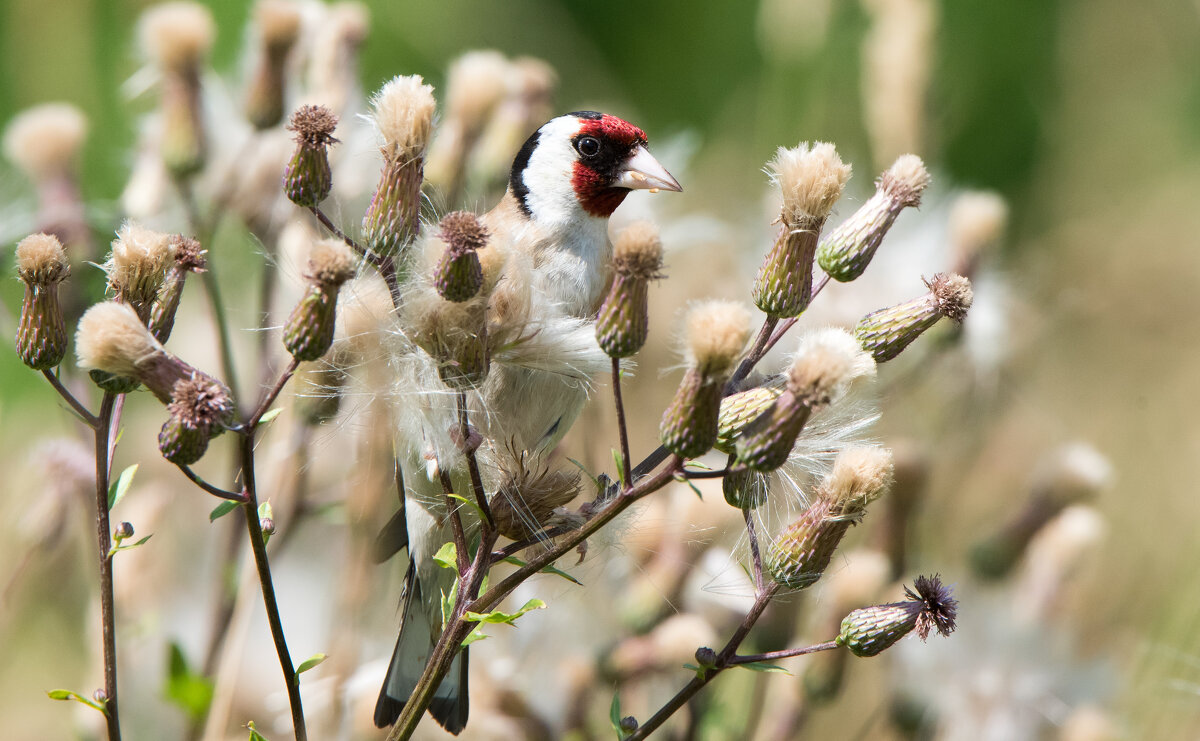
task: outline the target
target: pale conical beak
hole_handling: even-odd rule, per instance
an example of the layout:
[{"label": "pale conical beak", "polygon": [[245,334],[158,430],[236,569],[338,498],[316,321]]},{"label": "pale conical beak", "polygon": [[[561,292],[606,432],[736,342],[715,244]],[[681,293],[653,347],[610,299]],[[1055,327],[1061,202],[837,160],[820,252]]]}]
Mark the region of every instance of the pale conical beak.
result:
[{"label": "pale conical beak", "polygon": [[681,192],[682,188],[676,180],[649,152],[644,146],[639,145],[620,170],[613,186],[631,189],[654,190],[665,190],[677,192]]}]

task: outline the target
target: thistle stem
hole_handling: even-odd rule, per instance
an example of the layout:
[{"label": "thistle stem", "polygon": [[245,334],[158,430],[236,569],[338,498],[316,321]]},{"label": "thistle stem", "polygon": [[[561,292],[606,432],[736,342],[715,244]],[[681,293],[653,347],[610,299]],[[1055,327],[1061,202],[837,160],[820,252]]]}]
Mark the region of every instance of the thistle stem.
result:
[{"label": "thistle stem", "polygon": [[612,361],[612,373],[614,398],[619,434],[621,454],[621,480],[626,488],[632,485],[630,468],[631,460],[625,415],[622,397],[620,363],[619,359],[614,357]]},{"label": "thistle stem", "polygon": [[220,498],[240,503],[244,503],[245,499],[243,494],[225,490],[215,486],[206,481],[194,472],[189,466],[181,464],[176,465],[190,481],[206,492]]},{"label": "thistle stem", "polygon": [[768,661],[773,661],[839,648],[837,641],[828,641],[809,646],[748,655],[739,655],[732,657],[728,663],[731,666]]},{"label": "thistle stem", "polygon": [[300,361],[293,357],[272,388],[267,392],[254,413],[246,424],[247,428],[251,433],[255,431],[264,416],[278,397],[286,383],[295,373]]},{"label": "thistle stem", "polygon": [[451,495],[453,491],[453,486],[449,475],[439,468],[439,477],[443,488],[445,505],[449,513],[456,552],[456,567],[460,575],[465,574],[468,567],[468,548],[463,524],[458,508],[459,504]]},{"label": "thistle stem", "polygon": [[474,495],[477,503],[484,516],[488,528],[495,528],[495,521],[488,503],[485,489],[482,480],[476,454],[476,449],[470,441],[471,428],[470,427],[465,392],[460,391],[457,399],[459,424],[459,434],[466,448],[465,452]]},{"label": "thistle stem", "polygon": [[93,428],[97,428],[100,423],[100,419],[89,411],[82,403],[77,400],[74,396],[61,382],[51,369],[45,369],[41,371],[43,375],[57,392],[72,408],[82,419],[88,425]]},{"label": "thistle stem", "polygon": [[97,535],[100,576],[100,591],[106,703],[105,716],[109,741],[119,741],[121,737],[118,710],[117,662],[115,640],[115,612],[111,549],[111,531],[108,495],[111,472],[111,449],[110,442],[113,422],[116,417],[116,395],[106,392],[103,398],[97,422],[94,426],[95,451],[95,489],[97,517]]}]

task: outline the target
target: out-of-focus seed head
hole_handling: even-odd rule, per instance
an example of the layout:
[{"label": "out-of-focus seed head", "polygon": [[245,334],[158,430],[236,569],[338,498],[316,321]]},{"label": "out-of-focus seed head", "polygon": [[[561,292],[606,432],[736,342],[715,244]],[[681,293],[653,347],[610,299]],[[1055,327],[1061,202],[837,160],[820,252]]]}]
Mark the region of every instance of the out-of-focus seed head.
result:
[{"label": "out-of-focus seed head", "polygon": [[216,27],[210,10],[198,2],[174,1],[152,6],[143,13],[139,21],[139,38],[145,53],[162,68],[176,71],[194,69],[200,65],[208,55],[215,37]]},{"label": "out-of-focus seed head", "polygon": [[284,192],[291,201],[303,207],[315,207],[329,195],[332,187],[332,176],[329,164],[327,147],[338,141],[332,135],[339,120],[328,108],[318,105],[304,105],[297,109],[286,128],[295,132],[297,146],[285,170],[284,179]]},{"label": "out-of-focus seed head", "polygon": [[639,351],[648,337],[648,281],[661,277],[662,257],[662,245],[657,226],[645,221],[632,223],[618,235],[614,249],[613,265],[615,274],[608,294],[602,304],[597,317],[596,332],[598,343],[608,356],[616,358],[628,357]]},{"label": "out-of-focus seed head", "polygon": [[63,247],[56,237],[46,234],[33,234],[20,241],[16,249],[18,275],[25,285],[24,295],[16,338],[16,347],[18,354],[27,366],[36,370],[43,370],[57,366],[65,355],[67,346],[67,333],[58,294],[58,285],[70,272]]},{"label": "out-of-focus seed head", "polygon": [[279,124],[284,115],[284,101],[286,80],[285,69],[288,54],[300,34],[302,20],[298,6],[289,0],[258,0],[254,10],[255,27],[261,43],[261,51],[247,88],[245,99],[247,119],[259,130],[269,129]]},{"label": "out-of-focus seed head", "polygon": [[470,51],[454,61],[448,70],[446,106],[448,116],[456,118],[466,128],[477,132],[508,89],[509,62],[499,51]]},{"label": "out-of-focus seed head", "polygon": [[711,300],[696,304],[689,310],[686,320],[685,341],[685,355],[688,365],[696,369],[706,378],[724,380],[732,370],[746,348],[751,332],[751,316],[749,310],[739,302],[719,300]]},{"label": "out-of-focus seed head", "polygon": [[254,9],[254,21],[265,48],[271,53],[286,53],[300,36],[302,18],[299,7],[291,0],[257,0]]},{"label": "out-of-focus seed head", "polygon": [[982,254],[990,250],[1002,239],[1009,217],[1009,209],[1005,200],[997,193],[986,191],[975,191],[962,194],[953,203],[949,218],[949,238],[954,257],[953,264],[955,272],[971,277]]},{"label": "out-of-focus seed head", "polygon": [[457,211],[446,215],[440,222],[439,238],[448,245],[434,270],[434,284],[439,294],[448,301],[459,302],[468,300],[476,295],[483,286],[484,278],[478,251],[486,246],[490,235],[474,213],[463,211]]},{"label": "out-of-focus seed head", "polygon": [[929,183],[930,177],[920,158],[915,155],[907,154],[900,157],[878,180],[876,194],[860,207],[856,212],[821,241],[817,253],[817,262],[833,279],[843,282],[853,280],[865,270],[899,214],[904,208],[918,206],[923,192]]},{"label": "out-of-focus seed head", "polygon": [[914,300],[875,311],[867,315],[856,325],[854,333],[862,347],[873,356],[876,362],[884,362],[895,357],[945,315],[957,323],[963,321],[974,298],[969,280],[959,275],[940,273],[926,283],[929,293]]},{"label": "out-of-focus seed head", "polygon": [[905,588],[907,601],[864,608],[852,611],[843,621],[836,642],[846,647],[857,656],[865,657],[877,656],[915,628],[923,641],[934,631],[946,637],[956,628],[957,604],[948,586],[943,585],[938,575],[930,577],[920,576],[915,581],[915,589]]},{"label": "out-of-focus seed head", "polygon": [[174,265],[176,250],[180,244],[168,234],[154,231],[127,220],[117,232],[117,237],[112,243],[112,251],[104,267],[108,275],[108,286],[120,300],[130,304],[140,313],[147,310],[157,296],[169,269]]},{"label": "out-of-focus seed head", "polygon": [[5,156],[37,183],[72,171],[87,134],[87,120],[78,108],[68,103],[50,103],[36,106],[20,112],[9,123],[4,132],[3,145]]}]

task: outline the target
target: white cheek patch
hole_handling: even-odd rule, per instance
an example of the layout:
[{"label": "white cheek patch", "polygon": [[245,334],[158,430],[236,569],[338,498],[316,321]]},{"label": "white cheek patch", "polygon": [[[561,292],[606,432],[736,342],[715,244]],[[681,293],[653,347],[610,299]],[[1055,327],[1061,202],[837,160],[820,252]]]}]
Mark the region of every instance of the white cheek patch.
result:
[{"label": "white cheek patch", "polygon": [[586,216],[575,195],[572,179],[576,155],[571,143],[571,138],[579,128],[579,121],[571,117],[559,117],[542,126],[537,144],[522,175],[523,182],[528,189],[525,201],[533,220],[551,229],[568,227]]}]

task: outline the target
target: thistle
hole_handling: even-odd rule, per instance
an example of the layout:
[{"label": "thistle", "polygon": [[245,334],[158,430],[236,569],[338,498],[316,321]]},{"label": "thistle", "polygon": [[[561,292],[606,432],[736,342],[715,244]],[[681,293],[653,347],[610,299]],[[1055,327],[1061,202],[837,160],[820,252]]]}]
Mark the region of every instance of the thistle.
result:
[{"label": "thistle", "polygon": [[750,469],[765,472],[776,469],[786,462],[798,436],[812,413],[828,406],[843,396],[855,379],[874,376],[875,364],[857,345],[853,337],[840,329],[827,329],[810,334],[803,339],[788,371],[785,388],[769,406],[743,428],[735,443],[738,463]]},{"label": "thistle", "polygon": [[139,22],[139,33],[142,45],[161,73],[162,87],[160,106],[161,128],[160,152],[167,171],[175,178],[187,178],[202,169],[206,159],[206,138],[201,107],[201,67],[211,48],[215,34],[215,25],[210,10],[199,3],[176,1],[154,6],[144,12]]},{"label": "thistle", "polygon": [[69,267],[63,247],[56,237],[46,234],[34,234],[20,241],[16,249],[18,275],[25,288],[16,338],[17,353],[26,365],[35,370],[44,370],[57,366],[65,355],[67,344],[67,333],[58,294],[58,286],[69,274]]},{"label": "thistle", "polygon": [[77,257],[94,258],[90,253],[91,237],[77,177],[77,160],[87,135],[88,123],[82,112],[74,106],[66,103],[50,103],[31,107],[15,116],[4,131],[3,148],[5,156],[29,177],[37,191],[38,211],[36,219],[37,230],[58,236],[67,246],[85,245],[85,251],[76,253]]},{"label": "thistle", "polygon": [[780,388],[764,386],[732,394],[722,399],[718,423],[718,437],[714,447],[721,452],[732,454],[736,452],[736,438],[745,430],[747,426],[769,408],[784,391]]},{"label": "thistle", "polygon": [[555,510],[569,503],[580,492],[580,474],[575,472],[530,469],[522,454],[516,462],[515,471],[505,471],[504,479],[490,499],[489,506],[498,531],[506,537],[516,541],[526,540],[534,537],[547,525]]},{"label": "thistle", "polygon": [[126,221],[117,232],[117,238],[113,240],[111,253],[104,267],[108,277],[108,287],[120,302],[129,304],[144,322],[150,317],[153,306],[168,274],[176,262],[176,252],[180,243],[170,235],[148,229],[133,221]]},{"label": "thistle", "polygon": [[660,426],[660,436],[664,446],[673,453],[685,458],[696,458],[711,449],[716,441],[723,386],[745,348],[750,334],[750,313],[740,303],[724,301],[709,301],[694,306],[687,315],[687,369],[673,400],[663,416]]},{"label": "thistle", "polygon": [[187,276],[192,273],[203,273],[206,269],[206,252],[197,240],[179,235],[172,235],[170,239],[174,253],[174,261],[151,309],[147,325],[159,343],[165,343],[170,337]]},{"label": "thistle", "polygon": [[406,298],[404,309],[409,316],[408,321],[413,328],[412,340],[437,362],[437,370],[442,381],[453,388],[465,390],[476,388],[486,377],[490,369],[491,354],[487,321],[487,297],[483,292],[464,302],[452,302],[441,297],[435,290],[430,289]]},{"label": "thistle", "polygon": [[373,120],[383,140],[381,151],[384,161],[379,183],[363,220],[363,232],[368,248],[385,257],[395,257],[412,242],[419,230],[419,214],[425,154],[430,135],[435,104],[431,86],[424,85],[421,76],[394,77],[372,98]]},{"label": "thistle", "polygon": [[285,81],[285,65],[288,55],[300,34],[301,18],[298,7],[288,0],[259,0],[254,7],[254,20],[260,44],[258,61],[246,95],[246,115],[256,129],[263,130],[276,126],[282,119]]},{"label": "thistle", "polygon": [[851,281],[860,276],[870,262],[888,231],[904,208],[919,206],[922,193],[929,184],[930,177],[920,158],[915,155],[907,154],[900,157],[878,180],[876,193],[850,217],[820,242],[816,258],[820,267],[834,279],[842,282]]},{"label": "thistle", "polygon": [[76,352],[80,368],[100,371],[143,384],[164,404],[171,404],[177,382],[185,380],[198,380],[206,383],[220,385],[217,380],[199,371],[165,350],[145,326],[131,307],[125,304],[109,301],[94,305],[81,317],[76,334]]},{"label": "thistle", "polygon": [[[445,114],[429,153],[429,180],[443,190],[450,202],[457,201],[464,183],[466,166],[480,136],[494,111],[510,89],[512,66],[502,54],[494,51],[473,51],[462,55],[451,64],[447,74]],[[517,147],[506,151],[510,153],[521,145],[517,140]],[[524,131],[522,138],[530,132]]]},{"label": "thistle", "polygon": [[439,294],[449,302],[464,302],[475,296],[483,286],[483,271],[477,251],[487,246],[488,233],[474,213],[458,211],[446,215],[441,219],[439,237],[448,245],[434,270],[434,284]]},{"label": "thistle", "polygon": [[919,576],[914,582],[915,590],[905,587],[906,601],[863,608],[852,611],[842,620],[840,632],[835,641],[860,657],[874,657],[891,646],[914,629],[924,642],[935,629],[941,636],[949,636],[956,628],[957,604],[948,586],[943,585],[938,574],[931,577]]},{"label": "thistle", "polygon": [[310,256],[305,274],[307,285],[304,293],[283,327],[283,341],[287,350],[299,361],[310,361],[318,359],[330,348],[334,337],[337,296],[341,285],[354,276],[356,268],[354,255],[343,242],[331,239],[317,242]]},{"label": "thistle", "polygon": [[190,465],[200,460],[206,451],[210,439],[223,431],[233,418],[234,409],[227,387],[199,373],[191,377],[177,381],[172,390],[171,399],[167,406],[169,415],[160,432],[158,439],[159,448],[165,459],[178,465]]},{"label": "thistle", "polygon": [[774,539],[766,552],[766,562],[773,578],[778,584],[791,589],[804,589],[819,580],[849,527],[861,519],[868,505],[884,493],[892,479],[892,460],[890,452],[882,448],[852,447],[844,450],[837,457],[832,471],[817,488],[812,504]]},{"label": "thistle", "polygon": [[911,301],[872,312],[861,319],[856,326],[854,332],[864,350],[870,353],[877,362],[884,362],[895,357],[918,337],[945,316],[961,324],[971,304],[973,297],[970,281],[960,275],[937,273],[931,281],[925,281],[930,293]]},{"label": "thistle", "polygon": [[315,207],[329,195],[332,185],[331,172],[328,160],[328,146],[339,141],[332,136],[338,122],[337,118],[327,107],[316,105],[304,105],[296,110],[286,128],[296,133],[296,149],[286,168],[284,178],[284,190],[289,200],[302,207]]},{"label": "thistle", "polygon": [[596,334],[599,345],[611,358],[622,358],[632,356],[644,346],[648,333],[648,284],[650,280],[661,278],[662,258],[662,244],[656,227],[648,222],[637,222],[624,229],[616,240],[613,259],[614,277],[608,294],[601,306],[596,321]]},{"label": "thistle", "polygon": [[793,149],[779,148],[775,158],[766,166],[772,182],[781,189],[783,197],[779,234],[758,273],[753,292],[754,303],[769,316],[779,318],[797,316],[806,309],[811,298],[813,265],[820,231],[850,176],[851,167],[842,163],[833,145],[828,143],[817,143],[810,148],[806,142]]}]

